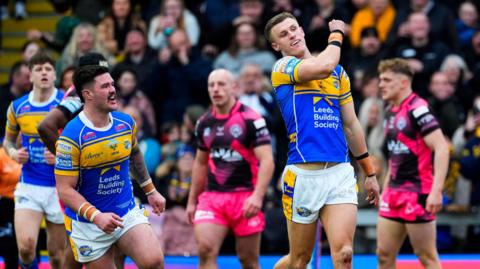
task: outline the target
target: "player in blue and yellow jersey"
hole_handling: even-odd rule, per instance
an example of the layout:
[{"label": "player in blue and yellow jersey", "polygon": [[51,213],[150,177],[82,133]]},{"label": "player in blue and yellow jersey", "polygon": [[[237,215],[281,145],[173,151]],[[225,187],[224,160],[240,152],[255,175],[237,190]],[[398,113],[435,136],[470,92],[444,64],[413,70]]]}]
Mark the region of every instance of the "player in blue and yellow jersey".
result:
[{"label": "player in blue and yellow jersey", "polygon": [[342,21],[332,20],[329,24],[330,32],[329,45],[315,58],[306,47],[303,29],[299,26],[295,17],[289,13],[281,13],[268,21],[265,28],[265,36],[275,50],[281,52],[284,57],[275,64],[272,71],[272,83],[282,115],[286,125],[290,141],[287,165],[282,176],[283,182],[283,191],[282,200],[289,236],[290,252],[277,263],[275,268],[305,268],[310,259],[316,236],[316,222],[320,219],[326,232],[330,245],[331,253],[335,268],[351,268],[353,238],[356,224],[357,206],[356,182],[353,168],[349,162],[349,148],[367,174],[365,186],[370,202],[376,205],[379,195],[379,188],[373,167],[368,154],[363,132],[354,111],[348,76],[342,67],[338,65],[345,26]]},{"label": "player in blue and yellow jersey", "polygon": [[[56,191],[53,170],[54,159],[52,154],[44,155],[46,149],[37,132],[37,125],[52,108],[56,107],[63,97],[63,93],[55,88],[54,83],[56,78],[55,74],[54,61],[45,54],[38,54],[31,58],[29,65],[31,72],[30,78],[33,88],[31,92],[13,101],[8,110],[4,146],[10,157],[23,165],[20,180],[15,192],[15,229],[19,252],[21,268],[38,268],[35,255],[38,236],[42,219],[45,215],[47,227],[47,247],[49,254],[49,260],[52,268],[61,268],[62,263],[63,249],[65,245],[65,236],[63,224],[63,216]],[[16,149],[16,140],[21,133],[21,148]]]},{"label": "player in blue and yellow jersey", "polygon": [[112,245],[117,245],[121,252],[131,257],[139,268],[163,268],[163,256],[159,242],[148,222],[145,210],[135,205],[129,171],[143,189],[154,212],[159,214],[165,210],[165,200],[156,190],[149,176],[136,140],[136,125],[131,117],[123,113],[114,111],[118,106],[113,80],[105,67],[93,65],[78,68],[74,75],[74,84],[79,96],[84,102],[84,110],[66,125],[56,145],[56,158],[55,173],[59,195],[66,206],[66,228],[76,260],[85,264],[87,268],[115,269]]}]

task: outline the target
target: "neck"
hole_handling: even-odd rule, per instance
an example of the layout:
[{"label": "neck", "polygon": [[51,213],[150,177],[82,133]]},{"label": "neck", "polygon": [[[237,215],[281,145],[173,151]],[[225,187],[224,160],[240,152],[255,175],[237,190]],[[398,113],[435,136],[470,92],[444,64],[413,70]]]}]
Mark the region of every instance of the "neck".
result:
[{"label": "neck", "polygon": [[399,106],[412,92],[412,90],[413,89],[409,88],[398,95],[400,96],[396,96],[398,97],[393,101],[393,103],[395,106]]},{"label": "neck", "polygon": [[421,47],[425,46],[428,42],[428,37],[425,37],[421,38],[412,38],[412,45],[415,47]]},{"label": "neck", "polygon": [[55,88],[45,89],[37,88],[33,88],[32,93],[33,91],[33,101],[41,103],[47,101],[51,96],[52,95]]},{"label": "neck", "polygon": [[84,109],[85,116],[91,121],[94,127],[101,128],[107,126],[110,122],[109,112],[100,111],[99,109],[90,105],[85,104]]},{"label": "neck", "polygon": [[216,106],[216,110],[218,114],[222,114],[223,115],[229,114],[229,113],[234,106],[236,102],[237,101],[233,98],[229,98],[231,99],[224,105],[220,106]]}]

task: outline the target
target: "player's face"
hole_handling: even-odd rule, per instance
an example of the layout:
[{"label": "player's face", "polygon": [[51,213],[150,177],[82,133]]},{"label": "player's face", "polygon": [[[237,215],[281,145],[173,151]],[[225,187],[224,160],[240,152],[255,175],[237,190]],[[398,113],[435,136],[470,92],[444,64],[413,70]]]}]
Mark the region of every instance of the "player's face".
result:
[{"label": "player's face", "polygon": [[277,51],[281,52],[285,55],[300,57],[302,56],[306,48],[305,39],[305,35],[303,29],[299,25],[297,21],[291,18],[288,18],[276,25],[271,29],[272,48]]},{"label": "player's face", "polygon": [[208,79],[208,90],[211,102],[214,106],[218,107],[222,107],[226,106],[233,97],[233,93],[235,86],[235,82],[232,77],[227,74],[225,70],[218,70],[211,73]]},{"label": "player's face", "polygon": [[391,71],[387,71],[380,74],[379,79],[379,86],[380,92],[382,99],[388,102],[394,102],[401,97],[402,89],[406,84],[408,79],[403,75],[395,73]]},{"label": "player's face", "polygon": [[44,63],[42,64],[38,64],[34,65],[31,71],[30,76],[30,80],[32,83],[34,88],[45,90],[53,89],[54,87],[54,83],[56,79],[56,76],[54,67],[49,63]]},{"label": "player's face", "polygon": [[114,85],[114,81],[109,73],[105,73],[100,75],[95,78],[94,89],[92,98],[95,103],[96,107],[100,109],[108,112],[116,110],[118,107],[116,96],[116,90]]}]

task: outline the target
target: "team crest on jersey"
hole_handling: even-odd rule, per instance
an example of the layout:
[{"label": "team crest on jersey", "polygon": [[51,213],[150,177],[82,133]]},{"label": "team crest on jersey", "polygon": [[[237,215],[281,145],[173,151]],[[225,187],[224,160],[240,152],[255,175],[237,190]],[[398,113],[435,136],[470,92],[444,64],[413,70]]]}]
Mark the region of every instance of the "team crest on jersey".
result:
[{"label": "team crest on jersey", "polygon": [[118,141],[114,139],[110,140],[108,143],[108,147],[113,150],[116,150],[118,145]]},{"label": "team crest on jersey", "polygon": [[210,127],[206,127],[203,132],[203,136],[206,137],[210,136],[211,131]]},{"label": "team crest on jersey", "polygon": [[127,150],[131,148],[131,144],[130,140],[125,140],[124,143],[125,150],[126,148]]},{"label": "team crest on jersey", "polygon": [[333,84],[336,89],[337,89],[341,88],[339,87],[339,83],[336,79],[334,82],[333,80]]},{"label": "team crest on jersey", "polygon": [[217,126],[217,129],[216,136],[223,136],[224,134],[224,126]]},{"label": "team crest on jersey", "polygon": [[402,130],[406,127],[407,124],[405,118],[401,117],[400,117],[397,122],[396,125],[397,129]]},{"label": "team crest on jersey", "polygon": [[90,246],[84,245],[79,247],[79,251],[82,256],[89,256],[93,251],[92,247]]},{"label": "team crest on jersey", "polygon": [[117,124],[119,125],[115,126],[115,130],[118,132],[125,130],[127,128],[125,124],[124,123],[120,123],[122,124]]},{"label": "team crest on jersey", "polygon": [[87,132],[82,138],[84,141],[85,142],[89,140],[95,139],[96,138],[96,134],[93,132]]},{"label": "team crest on jersey", "polygon": [[237,138],[242,135],[243,132],[241,127],[237,124],[235,124],[231,126],[229,130],[231,135],[236,138]]}]

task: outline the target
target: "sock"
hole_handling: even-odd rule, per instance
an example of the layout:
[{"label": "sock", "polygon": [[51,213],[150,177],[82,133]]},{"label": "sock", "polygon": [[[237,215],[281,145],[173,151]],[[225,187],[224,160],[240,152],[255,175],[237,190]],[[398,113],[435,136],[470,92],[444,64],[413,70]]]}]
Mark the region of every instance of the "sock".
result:
[{"label": "sock", "polygon": [[35,258],[30,264],[26,264],[22,261],[19,258],[19,265],[21,269],[39,269],[38,264],[36,257]]}]

